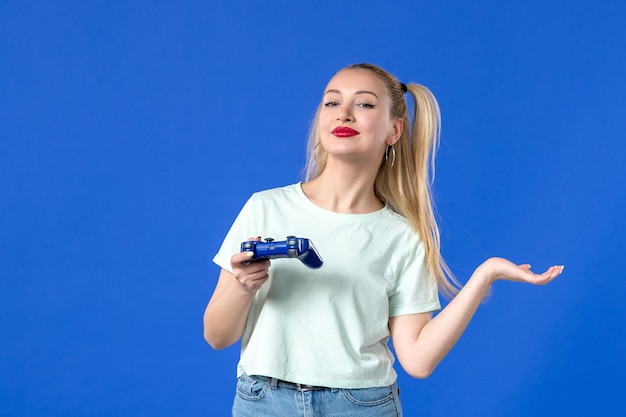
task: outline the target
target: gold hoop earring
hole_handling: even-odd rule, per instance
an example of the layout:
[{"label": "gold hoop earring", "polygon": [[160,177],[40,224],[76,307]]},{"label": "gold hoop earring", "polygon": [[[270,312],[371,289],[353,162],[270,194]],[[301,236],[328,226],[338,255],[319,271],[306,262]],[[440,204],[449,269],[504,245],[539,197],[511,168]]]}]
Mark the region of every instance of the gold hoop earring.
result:
[{"label": "gold hoop earring", "polygon": [[[392,145],[387,145],[386,149],[385,150],[385,162],[388,167],[392,168],[395,164],[396,156],[396,152]],[[391,149],[392,153],[391,152],[391,157],[390,159],[389,154],[389,149]],[[391,159],[391,163],[389,161]]]}]

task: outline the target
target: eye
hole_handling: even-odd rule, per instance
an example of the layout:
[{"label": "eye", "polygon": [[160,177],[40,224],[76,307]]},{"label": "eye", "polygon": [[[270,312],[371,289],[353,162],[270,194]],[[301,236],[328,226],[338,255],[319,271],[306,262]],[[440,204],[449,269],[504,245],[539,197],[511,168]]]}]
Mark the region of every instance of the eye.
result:
[{"label": "eye", "polygon": [[334,107],[339,105],[339,103],[335,101],[329,101],[323,104],[325,105],[323,106],[328,107]]},{"label": "eye", "polygon": [[369,103],[358,103],[357,106],[360,107],[369,109],[373,109],[377,106],[376,105]]}]

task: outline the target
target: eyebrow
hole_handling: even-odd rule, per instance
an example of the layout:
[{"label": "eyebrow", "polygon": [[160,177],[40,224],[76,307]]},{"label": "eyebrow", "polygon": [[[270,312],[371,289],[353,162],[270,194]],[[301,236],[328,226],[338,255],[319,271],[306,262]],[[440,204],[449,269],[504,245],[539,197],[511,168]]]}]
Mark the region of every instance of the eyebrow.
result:
[{"label": "eyebrow", "polygon": [[[370,94],[377,98],[380,98],[374,92],[366,90],[360,90],[355,92],[355,95],[360,94]],[[324,95],[331,93],[336,93],[341,95],[341,91],[336,89],[330,89],[325,92]]]}]

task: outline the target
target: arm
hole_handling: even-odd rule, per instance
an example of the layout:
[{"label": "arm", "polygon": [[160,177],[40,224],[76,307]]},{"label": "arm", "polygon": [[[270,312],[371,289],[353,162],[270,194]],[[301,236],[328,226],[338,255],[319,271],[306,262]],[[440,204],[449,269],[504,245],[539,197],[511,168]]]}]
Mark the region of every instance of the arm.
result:
[{"label": "arm", "polygon": [[418,378],[427,378],[457,342],[466,328],[492,283],[498,280],[504,280],[544,285],[558,276],[563,270],[563,266],[553,266],[541,274],[535,274],[530,271],[530,265],[524,265],[518,266],[502,258],[491,258],[478,267],[462,289],[452,301],[431,321],[430,313],[415,314],[391,317],[389,322],[391,334],[395,351],[402,366],[411,376]]},{"label": "arm", "polygon": [[268,270],[270,264],[268,260],[246,263],[253,252],[242,252],[232,256],[231,261],[233,273],[222,269],[214,292],[205,310],[203,318],[205,340],[215,349],[221,349],[229,346],[236,342],[242,335],[245,328],[248,313],[256,291],[269,279]]}]

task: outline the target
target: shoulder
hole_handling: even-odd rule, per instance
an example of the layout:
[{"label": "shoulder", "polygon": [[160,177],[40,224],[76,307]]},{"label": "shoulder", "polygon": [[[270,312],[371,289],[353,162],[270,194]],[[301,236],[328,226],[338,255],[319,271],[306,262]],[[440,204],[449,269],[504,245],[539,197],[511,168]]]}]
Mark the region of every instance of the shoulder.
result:
[{"label": "shoulder", "polygon": [[383,211],[383,219],[388,222],[392,224],[396,224],[400,227],[404,228],[405,227],[411,227],[410,223],[408,219],[392,209],[390,206],[386,206]]},{"label": "shoulder", "polygon": [[396,212],[387,206],[384,210],[383,214],[380,218],[386,228],[389,228],[389,232],[396,236],[400,235],[404,238],[417,241],[421,241],[418,233],[407,218]]},{"label": "shoulder", "polygon": [[385,232],[378,234],[378,238],[381,244],[387,245],[394,248],[394,255],[400,258],[404,258],[408,256],[412,258],[416,254],[423,255],[424,251],[423,242],[418,231],[416,230],[407,218],[389,208],[386,208],[384,214],[380,219],[381,223],[377,228]]},{"label": "shoulder", "polygon": [[296,194],[297,194],[299,183],[258,191],[251,195],[251,199],[260,200],[269,200],[279,198],[292,198]]},{"label": "shoulder", "polygon": [[251,195],[245,205],[246,210],[264,211],[271,210],[277,210],[281,208],[286,208],[286,204],[292,204],[298,200],[298,184],[292,184],[290,185],[257,191]]}]

